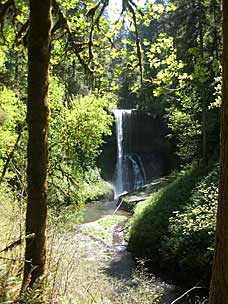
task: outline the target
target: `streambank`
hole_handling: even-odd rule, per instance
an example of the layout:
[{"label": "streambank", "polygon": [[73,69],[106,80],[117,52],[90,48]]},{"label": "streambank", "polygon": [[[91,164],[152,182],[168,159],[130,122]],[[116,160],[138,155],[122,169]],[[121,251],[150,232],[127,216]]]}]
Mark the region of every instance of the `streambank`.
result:
[{"label": "streambank", "polygon": [[[147,274],[143,268],[144,263],[143,261],[139,262],[137,267],[131,255],[127,250],[127,243],[124,237],[124,232],[127,221],[127,217],[116,215],[102,217],[100,220],[80,225],[77,232],[87,239],[86,246],[90,246],[87,250],[89,259],[91,262],[91,257],[89,257],[89,253],[93,252],[92,257],[97,263],[98,268],[109,281],[114,282],[118,281],[121,286],[129,293],[133,292],[138,294],[138,301],[134,303],[150,303],[148,302],[142,302],[147,298],[151,298],[151,303],[159,303],[164,304],[171,303],[171,301],[177,297],[177,291],[175,286],[168,284],[151,274]],[[139,294],[142,294],[142,299],[139,299]],[[88,260],[85,261],[87,264]]]},{"label": "streambank", "polygon": [[[142,284],[148,284],[147,289],[158,298],[161,300],[156,301],[150,303],[161,303],[167,304],[177,297],[178,292],[178,288],[161,280],[161,279],[152,274],[148,274],[143,267],[144,265],[144,261],[138,261],[137,265],[131,255],[127,250],[127,243],[125,239],[126,225],[128,225],[128,220],[130,216],[128,212],[118,209],[116,215],[110,215],[116,208],[116,201],[112,202],[100,203],[88,206],[84,219],[85,223],[79,226],[80,233],[85,234],[100,244],[104,244],[104,257],[103,261],[105,262],[101,267],[102,270],[108,278],[121,281],[126,288],[139,288],[140,290]],[[98,218],[100,213],[100,219],[91,222],[91,213]]]},{"label": "streambank", "polygon": [[108,215],[96,221],[75,226],[72,231],[61,235],[57,235],[52,239],[51,258],[48,263],[48,282],[53,282],[49,289],[49,303],[54,303],[63,304],[69,303],[86,304],[97,303],[102,304],[106,303],[111,304],[129,304],[133,303],[140,304],[156,304],[160,303],[167,304],[167,302],[160,302],[161,295],[168,292],[172,292],[173,287],[159,280],[152,276],[147,276],[143,269],[137,269],[135,264],[131,256],[126,249],[126,243],[124,239],[124,229],[126,224],[127,218],[123,216],[116,215],[112,216]]},{"label": "streambank", "polygon": [[[217,183],[218,177],[216,168],[212,167],[206,168],[200,164],[194,164],[185,168],[179,172],[170,180],[152,185],[143,188],[137,192],[128,194],[120,198],[123,202],[130,210],[134,209],[133,216],[129,219],[128,242],[128,248],[135,258],[145,258],[148,262],[147,266],[152,271],[167,278],[180,284],[187,290],[194,286],[200,285],[204,291],[204,295],[207,296],[213,254],[214,238],[214,230],[216,214]],[[147,194],[149,187],[153,190]]]},{"label": "streambank", "polygon": [[132,213],[134,212],[134,209],[137,204],[146,200],[149,199],[152,194],[156,192],[163,187],[164,187],[169,183],[175,178],[175,174],[173,173],[166,177],[162,177],[157,179],[155,179],[150,183],[146,184],[138,189],[128,193],[122,195],[118,197],[117,205],[119,205],[119,209],[122,210]]}]

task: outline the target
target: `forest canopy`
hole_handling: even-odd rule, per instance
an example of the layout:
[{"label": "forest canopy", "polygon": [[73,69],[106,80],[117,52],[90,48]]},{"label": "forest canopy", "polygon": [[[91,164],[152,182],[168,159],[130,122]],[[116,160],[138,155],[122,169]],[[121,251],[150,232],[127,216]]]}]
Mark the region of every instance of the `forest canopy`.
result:
[{"label": "forest canopy", "polygon": [[[185,251],[185,256],[181,258],[183,246],[189,246],[194,251],[195,242],[185,240],[196,232],[199,236],[196,241],[206,240],[207,248],[199,246],[198,262],[208,275],[208,266],[212,260],[218,190],[218,172],[220,120],[220,108],[222,100],[222,13],[220,0],[148,0],[142,5],[132,0],[124,0],[118,16],[111,17],[108,9],[109,1],[81,0],[46,0],[42,1],[0,0],[0,196],[4,204],[15,207],[20,209],[20,218],[24,220],[15,235],[20,241],[25,240],[24,276],[20,295],[27,291],[44,272],[46,256],[46,222],[47,209],[59,216],[70,208],[72,214],[78,214],[84,204],[114,191],[102,178],[102,173],[98,166],[98,158],[104,148],[105,141],[112,135],[114,119],[112,109],[134,109],[148,113],[154,117],[160,117],[165,126],[165,139],[169,144],[175,156],[175,169],[180,171],[177,178],[155,195],[150,201],[148,212],[138,207],[129,229],[129,244],[136,255],[153,255],[173,263],[179,258],[178,268],[187,269],[201,269],[197,265],[189,266],[195,258],[190,249]],[[170,203],[160,220],[166,219],[166,228],[155,218],[152,228],[146,218],[164,201]],[[154,229],[154,240],[148,239],[148,247],[138,246],[140,240],[144,245],[144,237],[137,227],[138,221],[149,236]],[[183,184],[188,190],[185,195],[181,192],[175,197],[177,186]],[[203,262],[199,257],[205,257]]]}]

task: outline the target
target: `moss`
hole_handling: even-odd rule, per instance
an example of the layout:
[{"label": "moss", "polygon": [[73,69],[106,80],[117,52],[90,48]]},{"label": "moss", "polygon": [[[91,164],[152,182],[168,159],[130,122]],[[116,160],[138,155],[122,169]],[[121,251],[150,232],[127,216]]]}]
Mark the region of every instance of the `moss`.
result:
[{"label": "moss", "polygon": [[117,215],[111,215],[107,216],[103,218],[101,218],[98,222],[101,227],[105,229],[110,229],[113,225],[118,224],[118,223],[123,221],[127,219],[126,218],[125,216]]},{"label": "moss", "polygon": [[135,206],[144,201],[150,197],[152,192],[153,194],[165,186],[169,183],[175,178],[177,172],[173,172],[173,173],[166,177],[164,177],[154,180],[150,183],[145,185],[141,188],[132,192],[120,196],[119,201],[118,203],[122,203],[120,208],[129,212],[133,213]]},{"label": "moss", "polygon": [[[194,165],[181,171],[172,182],[167,185],[156,192],[152,193],[149,199],[140,203],[136,206],[134,214],[130,221],[130,226],[128,235],[129,241],[129,249],[136,257],[149,259],[151,265],[179,279],[189,281],[204,277],[210,266],[209,262],[202,268],[200,264],[203,260],[198,258],[203,252],[206,256],[207,245],[211,245],[208,241],[208,233],[201,233],[200,237],[196,243],[186,240],[189,237],[183,233],[173,234],[171,239],[171,229],[178,229],[179,222],[175,223],[174,227],[171,227],[171,219],[175,217],[176,212],[179,214],[183,214],[189,204],[193,204],[192,200],[193,194],[199,184],[207,175],[210,168],[206,168],[201,165]],[[176,254],[171,255],[171,247],[178,238],[186,239],[184,243],[186,248],[191,242],[191,252],[197,252],[197,258],[192,255],[190,259],[189,251],[184,248]],[[197,250],[201,243],[201,250]],[[198,232],[194,233],[195,238]],[[209,222],[211,217],[207,218]],[[204,273],[200,273],[203,269]],[[183,259],[180,258],[183,254]]]},{"label": "moss", "polygon": [[84,226],[83,231],[90,235],[99,239],[103,241],[108,245],[112,245],[112,239],[113,229],[115,225],[128,219],[124,216],[114,215],[109,215],[95,222],[90,223],[82,225]]},{"label": "moss", "polygon": [[86,203],[93,201],[110,201],[114,199],[114,191],[111,185],[107,182],[106,182],[100,178],[99,180],[88,185],[84,186],[83,196]]}]

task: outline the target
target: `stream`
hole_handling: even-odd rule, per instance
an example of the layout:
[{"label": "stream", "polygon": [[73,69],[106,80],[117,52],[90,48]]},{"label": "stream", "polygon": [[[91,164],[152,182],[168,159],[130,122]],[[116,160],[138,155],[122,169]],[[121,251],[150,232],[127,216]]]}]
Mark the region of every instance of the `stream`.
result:
[{"label": "stream", "polygon": [[[117,207],[116,202],[116,200],[112,200],[114,201],[109,201],[105,202],[99,201],[93,202],[86,204],[86,207],[84,212],[82,215],[83,220],[82,221],[83,224],[86,223],[92,222],[97,220],[108,215],[112,215],[115,211]],[[118,210],[115,214],[130,217],[131,214],[129,212],[119,209]]]},{"label": "stream", "polygon": [[[107,261],[106,265],[103,268],[104,273],[109,277],[124,281],[127,287],[133,288],[140,283],[140,277],[136,279],[134,277],[134,273],[136,269],[136,264],[131,255],[127,250],[127,243],[124,237],[124,228],[127,222],[127,219],[115,225],[112,231],[112,242],[110,248],[109,247],[111,259]],[[83,218],[83,222],[82,226],[87,226],[94,225],[100,219],[112,214],[116,209],[116,201],[111,201],[109,202],[97,202],[88,204],[85,210]],[[177,296],[177,291],[176,287],[165,282],[160,279],[152,274],[150,274],[151,279],[147,279],[151,281],[150,286],[151,292],[159,293],[163,294],[162,298],[160,299],[159,304],[168,304],[172,302]],[[120,209],[114,214],[119,215],[123,215],[128,218],[129,218],[131,214]]]}]

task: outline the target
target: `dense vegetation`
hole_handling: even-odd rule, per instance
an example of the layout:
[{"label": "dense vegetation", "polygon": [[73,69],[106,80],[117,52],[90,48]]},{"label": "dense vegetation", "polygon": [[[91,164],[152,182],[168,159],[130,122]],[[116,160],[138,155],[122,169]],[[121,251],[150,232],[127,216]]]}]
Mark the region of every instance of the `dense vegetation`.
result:
[{"label": "dense vegetation", "polygon": [[[86,202],[110,193],[108,185],[102,180],[96,161],[100,153],[105,136],[110,136],[113,118],[109,111],[116,107],[135,108],[157,113],[163,117],[168,127],[167,138],[173,146],[178,159],[177,171],[168,184],[152,194],[150,198],[136,207],[128,229],[129,247],[135,257],[149,259],[149,265],[187,283],[209,282],[214,245],[215,228],[218,188],[219,110],[221,99],[221,17],[220,0],[169,0],[145,1],[145,5],[140,8],[131,1],[124,1],[122,14],[117,22],[111,20],[106,11],[107,1],[53,1],[51,39],[49,99],[50,103],[48,146],[49,157],[47,198],[51,220],[61,219],[65,223],[79,221],[80,209]],[[27,166],[27,143],[28,139],[26,110],[27,104],[27,60],[29,7],[25,1],[15,1],[11,7],[11,1],[0,1],[1,27],[0,32],[0,198],[2,211],[0,250],[17,240],[24,241],[24,227],[27,192],[26,170]],[[0,273],[1,287],[1,302],[17,296],[21,272],[22,251],[13,248],[12,256],[6,248]],[[9,290],[13,285],[18,286],[15,294]],[[10,222],[15,222],[14,230],[9,231]],[[17,261],[17,265],[12,268],[12,261]]]},{"label": "dense vegetation", "polygon": [[[157,111],[166,117],[170,130],[170,137],[174,136],[177,141],[178,153],[182,159],[188,162],[195,158],[210,158],[216,150],[218,143],[219,126],[218,119],[218,107],[221,97],[221,69],[220,58],[221,52],[220,1],[186,1],[183,5],[182,1],[156,1],[153,5],[149,2],[143,9],[144,15],[140,23],[141,42],[144,56],[143,65],[143,82],[136,81],[136,65],[130,61],[133,56],[133,40],[134,34],[130,30],[126,44],[126,59],[128,63],[122,71],[122,76],[127,73],[128,77],[120,88],[119,94],[124,101],[128,100],[130,108],[133,99],[135,107],[152,111]],[[146,19],[148,13],[151,19]],[[210,21],[214,19],[213,26]]]},{"label": "dense vegetation", "polygon": [[186,284],[195,284],[199,282],[205,285],[209,283],[213,254],[215,230],[215,223],[217,202],[218,184],[218,171],[215,165],[207,167],[195,164],[193,166],[182,169],[175,177],[172,175],[168,184],[152,194],[148,200],[138,204],[134,211],[134,215],[130,221],[129,240],[129,249],[138,257],[146,257],[148,264],[158,271],[162,269],[169,279],[171,277]]},{"label": "dense vegetation", "polygon": [[[104,30],[108,30],[108,39],[103,41],[107,47],[109,38],[114,41],[109,53],[103,52],[102,62],[94,62],[94,75],[89,77],[83,76],[81,67],[77,64],[74,56],[67,47],[68,57],[62,55],[61,46],[65,43],[59,38],[60,30],[55,32],[51,62],[52,70],[50,93],[51,120],[50,125],[50,155],[51,161],[50,170],[55,167],[56,173],[53,177],[65,173],[56,164],[59,156],[67,161],[73,162],[66,170],[66,175],[70,167],[76,168],[74,174],[79,174],[93,164],[102,142],[102,136],[109,134],[108,128],[111,124],[111,118],[105,117],[102,109],[108,110],[113,107],[115,102],[119,104],[157,112],[166,117],[170,132],[167,136],[177,145],[177,152],[183,161],[191,162],[194,158],[209,157],[216,155],[218,148],[219,119],[218,112],[221,95],[221,70],[219,61],[221,50],[221,32],[219,22],[221,16],[219,1],[190,1],[184,6],[178,1],[158,1],[151,5],[149,1],[144,7],[135,11],[138,26],[136,35],[134,22],[124,26],[120,23],[109,29],[107,18],[100,20],[102,32],[94,38],[97,43]],[[1,132],[12,130],[6,145],[3,137],[1,141],[5,151],[9,151],[16,141],[18,135],[25,126],[26,86],[25,52],[20,46],[13,50],[3,46],[1,50],[1,120],[4,121],[8,112],[8,122],[2,125]],[[14,42],[15,35],[10,28],[10,21],[3,33],[4,43],[11,46]],[[82,18],[92,7],[87,3],[82,4],[79,0],[77,10],[78,18]],[[74,5],[66,2],[63,10],[71,12],[68,22],[74,22],[73,9]],[[137,58],[137,45],[134,38],[141,40],[141,52],[144,56],[143,61]],[[83,117],[83,103],[87,109],[86,101],[90,105],[91,113]],[[82,36],[88,30],[88,25],[80,24]],[[27,10],[21,10],[19,15],[22,21],[26,18]],[[84,125],[72,133],[72,126],[79,125],[84,121]],[[95,117],[93,133],[89,132],[90,128],[90,123]],[[1,159],[2,167],[6,156],[4,150]],[[22,146],[17,144],[13,157]],[[95,91],[93,97],[89,92],[94,85]],[[208,22],[213,18],[215,22],[213,28]],[[95,140],[83,141],[88,135]],[[64,131],[67,139],[59,138]],[[204,143],[208,155],[203,155]],[[112,91],[120,97],[118,102]],[[82,53],[86,64],[87,54]],[[140,70],[144,74],[140,82]],[[64,147],[65,151],[60,151],[59,146]],[[83,102],[80,96],[87,96]],[[131,18],[130,14],[121,18]],[[182,16],[177,24],[177,16]],[[195,28],[190,27],[195,21]],[[96,53],[92,54],[99,61]],[[2,136],[7,138],[7,132]],[[185,18],[189,22],[185,25]],[[21,142],[26,142],[22,137]],[[187,43],[184,37],[188,37]],[[74,113],[70,114],[75,107]]]}]

